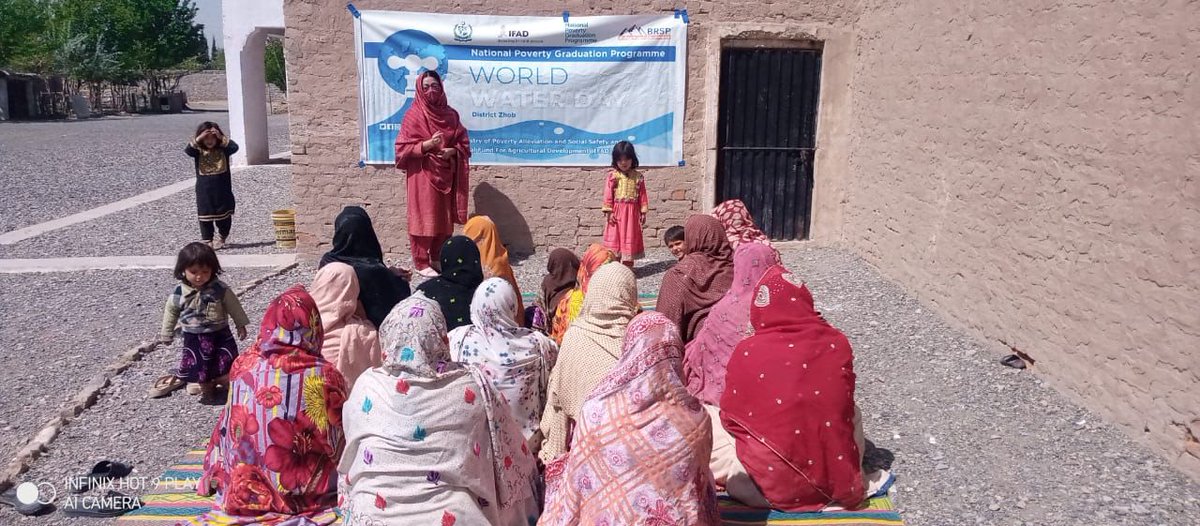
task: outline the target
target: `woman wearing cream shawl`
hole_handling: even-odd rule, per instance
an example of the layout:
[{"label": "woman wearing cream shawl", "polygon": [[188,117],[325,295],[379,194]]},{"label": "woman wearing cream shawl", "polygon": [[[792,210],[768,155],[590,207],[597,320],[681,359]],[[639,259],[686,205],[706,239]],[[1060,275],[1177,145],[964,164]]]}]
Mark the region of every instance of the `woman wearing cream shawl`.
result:
[{"label": "woman wearing cream shawl", "polygon": [[566,451],[569,445],[571,420],[576,418],[584,399],[617,363],[621,354],[621,346],[627,326],[638,310],[636,279],[631,269],[622,265],[603,265],[593,276],[578,317],[564,335],[558,361],[551,374],[545,411],[542,416],[541,429],[544,439],[538,456],[547,463]]},{"label": "woman wearing cream shawl", "polygon": [[345,525],[386,525],[395,524],[526,525],[538,514],[534,486],[536,463],[501,398],[476,369],[450,363],[445,321],[437,304],[418,294],[397,305],[379,330],[384,349],[384,364],[361,375],[347,402],[343,417],[347,444],[338,469],[343,476],[339,490]]},{"label": "woman wearing cream shawl", "polygon": [[594,243],[588,247],[580,261],[577,275],[575,288],[564,299],[559,302],[555,312],[550,337],[561,346],[564,335],[571,324],[579,314],[592,277],[601,266],[616,260],[616,255],[599,243]]},{"label": "woman wearing cream shawl", "polygon": [[628,329],[621,361],[584,401],[572,449],[546,467],[546,509],[539,524],[551,526],[583,524],[644,525],[720,525],[713,480],[708,468],[712,440],[710,419],[697,399],[688,394],[680,377],[682,348],[677,329],[662,313],[646,313],[633,320]]},{"label": "woman wearing cream shawl", "polygon": [[[538,432],[542,413],[545,406],[547,384],[557,353],[557,346],[546,336],[535,330],[522,327],[516,323],[517,297],[515,290],[503,278],[489,278],[476,289],[470,308],[472,324],[454,329],[449,336],[452,360],[479,368],[507,403],[513,418],[522,429],[524,438],[528,440]],[[540,435],[531,444],[540,445]]]},{"label": "woman wearing cream shawl", "polygon": [[321,350],[322,355],[338,369],[345,378],[348,387],[352,388],[355,381],[364,370],[382,365],[382,355],[376,328],[366,317],[362,304],[359,299],[360,287],[354,268],[345,263],[331,262],[322,267],[316,274],[310,293],[318,306],[324,331],[324,340]]}]

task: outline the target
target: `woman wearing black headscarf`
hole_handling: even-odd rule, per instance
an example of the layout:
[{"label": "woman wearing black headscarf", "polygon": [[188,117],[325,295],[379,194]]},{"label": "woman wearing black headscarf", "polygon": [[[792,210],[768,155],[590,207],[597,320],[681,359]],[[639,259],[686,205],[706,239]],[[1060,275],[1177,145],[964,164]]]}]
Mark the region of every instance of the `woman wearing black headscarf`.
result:
[{"label": "woman wearing black headscarf", "polygon": [[319,268],[331,262],[342,262],[354,268],[359,285],[359,297],[367,317],[376,327],[380,325],[395,305],[412,294],[409,283],[385,264],[381,247],[369,216],[363,208],[358,206],[347,206],[335,219],[332,249],[321,258]]},{"label": "woman wearing black headscarf", "polygon": [[470,315],[470,307],[475,290],[484,280],[479,249],[473,240],[465,236],[459,235],[450,238],[442,245],[440,254],[441,272],[439,276],[421,284],[417,290],[430,299],[438,303],[446,320],[449,330],[472,323]]}]

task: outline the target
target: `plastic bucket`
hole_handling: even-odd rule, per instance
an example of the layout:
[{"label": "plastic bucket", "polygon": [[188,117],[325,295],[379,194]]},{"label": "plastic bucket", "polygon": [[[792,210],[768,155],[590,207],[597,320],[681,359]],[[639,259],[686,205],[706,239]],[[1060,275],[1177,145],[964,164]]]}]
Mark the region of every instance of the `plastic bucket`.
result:
[{"label": "plastic bucket", "polygon": [[276,241],[276,246],[280,248],[296,248],[295,217],[295,209],[284,209],[282,210],[277,210],[271,213],[271,219],[274,226]]}]

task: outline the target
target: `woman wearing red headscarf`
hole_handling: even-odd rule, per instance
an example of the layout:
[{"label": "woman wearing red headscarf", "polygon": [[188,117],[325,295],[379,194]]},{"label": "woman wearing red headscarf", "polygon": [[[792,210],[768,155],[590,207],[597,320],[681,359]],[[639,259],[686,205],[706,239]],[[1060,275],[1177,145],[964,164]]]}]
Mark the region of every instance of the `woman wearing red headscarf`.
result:
[{"label": "woman wearing red headscarf", "polygon": [[720,408],[721,421],[736,443],[736,457],[755,485],[742,495],[731,485],[728,491],[737,498],[792,512],[819,511],[834,504],[851,510],[860,506],[868,494],[861,467],[864,444],[855,401],[855,378],[852,349],[846,337],[821,317],[807,288],[781,266],[772,266],[758,282],[749,314],[754,333],[740,342],[728,363]]},{"label": "woman wearing red headscarf", "polygon": [[469,186],[469,158],[471,154],[467,130],[462,125],[457,111],[449,106],[440,77],[435,71],[428,71],[418,76],[415,100],[404,116],[395,144],[396,166],[407,173],[407,223],[414,266],[418,273],[430,277],[438,275],[431,265],[439,260],[441,246],[453,234],[454,224],[465,224],[467,217],[467,205]]}]

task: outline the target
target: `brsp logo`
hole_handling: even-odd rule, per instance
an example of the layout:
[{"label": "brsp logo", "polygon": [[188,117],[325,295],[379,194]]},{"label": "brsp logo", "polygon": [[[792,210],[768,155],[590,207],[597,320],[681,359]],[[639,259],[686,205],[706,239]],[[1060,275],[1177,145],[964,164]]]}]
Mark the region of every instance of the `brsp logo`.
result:
[{"label": "brsp logo", "polygon": [[472,36],[473,30],[471,25],[470,25],[464,21],[454,26],[454,37],[456,41],[463,42],[468,42],[472,40]]},{"label": "brsp logo", "polygon": [[618,39],[623,40],[669,40],[671,37],[671,27],[645,27],[635,24],[622,29],[618,35]]}]

